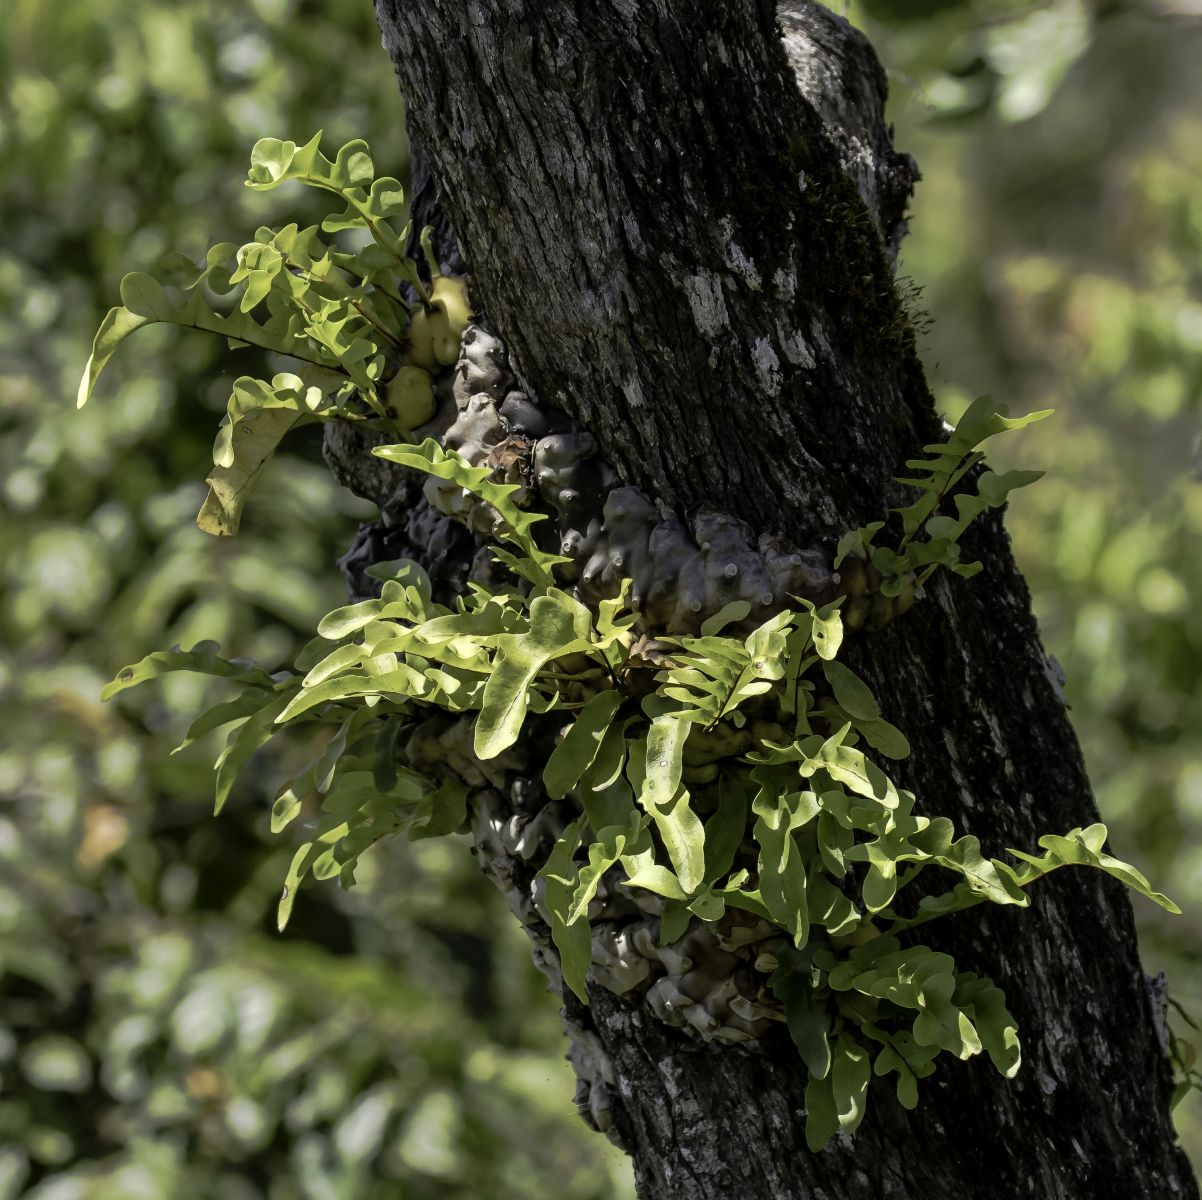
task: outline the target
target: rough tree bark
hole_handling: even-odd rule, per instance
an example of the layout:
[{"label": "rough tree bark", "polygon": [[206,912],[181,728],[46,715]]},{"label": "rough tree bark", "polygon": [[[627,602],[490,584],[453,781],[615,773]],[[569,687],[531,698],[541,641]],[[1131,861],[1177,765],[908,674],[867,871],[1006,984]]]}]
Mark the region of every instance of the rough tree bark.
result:
[{"label": "rough tree bark", "polygon": [[[892,475],[939,427],[891,269],[917,169],[894,150],[883,118],[884,76],[866,40],[819,5],[747,0],[377,0],[379,21],[396,66],[420,160],[418,206],[438,202],[447,257],[451,228],[470,271],[473,300],[503,339],[526,390],[592,432],[617,474],[684,518],[706,504],[798,545],[821,545],[902,499]],[[1169,1071],[1157,1014],[1138,961],[1130,903],[1117,883],[1079,870],[1042,882],[1029,911],[982,907],[927,928],[927,940],[1004,987],[1024,1040],[1024,1068],[1010,1084],[983,1062],[943,1063],[913,1114],[902,1111],[888,1086],[874,1082],[865,1124],[816,1155],[804,1148],[804,1069],[783,1034],[758,1050],[711,1049],[658,1022],[642,1004],[593,987],[589,1010],[566,998],[571,1019],[592,1029],[614,1067],[617,1130],[634,1159],[640,1196],[658,1200],[1030,1197],[1195,1197],[1199,1195],[1168,1118]],[[1098,819],[1083,764],[1000,520],[983,520],[966,551],[987,564],[975,580],[942,579],[905,618],[856,641],[853,661],[914,745],[899,781],[994,853]],[[342,447],[342,474],[372,495],[367,466]],[[469,554],[471,546],[443,545],[442,557]]]}]

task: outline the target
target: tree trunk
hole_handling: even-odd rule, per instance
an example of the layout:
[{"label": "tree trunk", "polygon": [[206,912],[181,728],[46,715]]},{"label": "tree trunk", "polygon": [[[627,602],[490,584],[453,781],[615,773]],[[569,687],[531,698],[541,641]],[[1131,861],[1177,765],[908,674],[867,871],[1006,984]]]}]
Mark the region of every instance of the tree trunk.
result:
[{"label": "tree trunk", "polygon": [[[594,497],[540,487],[565,530],[591,502],[593,519],[582,536],[612,553],[618,523],[604,497],[619,483],[641,488],[674,531],[712,529],[716,512],[736,518],[764,608],[780,601],[787,559],[821,592],[834,538],[904,499],[892,476],[940,430],[891,270],[916,169],[892,148],[883,117],[884,75],[864,38],[815,4],[679,0],[377,0],[379,21],[398,73],[420,165],[418,203],[429,205],[435,180],[447,259],[454,227],[476,305],[502,340],[525,395],[566,414],[533,418],[530,438],[587,429],[595,437]],[[815,1155],[804,1146],[805,1070],[785,1035],[774,1032],[749,1048],[704,1044],[658,1021],[641,998],[590,985],[589,1008],[565,995],[568,1018],[594,1052],[573,1057],[585,1074],[611,1081],[608,1120],[633,1157],[640,1196],[657,1200],[1031,1197],[1195,1197],[1199,1195],[1168,1118],[1170,1075],[1161,1022],[1138,962],[1130,904],[1120,885],[1082,870],[1041,882],[1027,911],[983,906],[928,927],[926,940],[1003,987],[1024,1039],[1024,1067],[1011,1083],[980,1061],[942,1063],[911,1114],[875,1079],[864,1124]],[[930,814],[946,814],[994,854],[1098,819],[1083,762],[998,517],[978,521],[965,552],[987,564],[976,579],[941,578],[905,618],[856,639],[850,658],[914,747],[898,776]],[[462,579],[475,546],[429,509],[414,486],[376,478],[345,437],[330,450],[342,478],[386,504],[385,523],[369,531],[348,566],[411,551],[452,583]],[[713,588],[691,605],[659,597],[669,629],[712,607]]]}]

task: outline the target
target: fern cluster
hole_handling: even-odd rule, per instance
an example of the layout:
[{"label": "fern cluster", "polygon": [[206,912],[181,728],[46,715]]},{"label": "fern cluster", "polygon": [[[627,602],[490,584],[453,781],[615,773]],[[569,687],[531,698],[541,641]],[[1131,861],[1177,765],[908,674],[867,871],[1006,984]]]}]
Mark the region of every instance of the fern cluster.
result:
[{"label": "fern cluster", "polygon": [[[594,610],[557,585],[555,567],[566,560],[539,547],[538,515],[517,507],[514,488],[430,441],[378,447],[378,456],[454,483],[490,508],[508,587],[471,586],[449,606],[435,602],[428,576],[409,560],[374,566],[381,596],[330,612],[291,670],[275,674],[219,655],[213,644],[155,653],[118,673],[104,697],[171,671],[197,671],[237,683],[239,694],[196,718],[183,743],[231,725],[215,770],[218,811],[250,757],[283,729],[320,721],[336,730],[319,755],[282,788],[272,810],[272,829],[285,829],[316,794],[321,810],[289,867],[278,912],[282,928],[306,876],[352,884],[358,857],[383,836],[434,837],[465,829],[473,790],[464,779],[422,771],[398,751],[406,734],[431,713],[471,719],[473,743],[459,754],[468,775],[498,763],[536,721],[558,726],[558,740],[541,771],[547,797],[571,801],[575,814],[539,872],[565,983],[584,1000],[593,947],[587,911],[602,882],[661,898],[660,942],[675,943],[692,921],[719,922],[732,907],[754,915],[780,933],[762,965],[808,1072],[807,1138],[814,1149],[861,1121],[870,1074],[894,1074],[899,1102],[910,1108],[940,1052],[962,1059],[984,1052],[1009,1077],[1020,1065],[1018,1035],[1000,990],[933,949],[898,938],[918,925],[983,902],[1026,906],[1028,885],[1065,864],[1095,866],[1175,912],[1137,870],[1105,854],[1102,825],[1040,839],[1041,856],[1011,850],[1012,861],[987,857],[945,817],[926,815],[880,764],[908,756],[906,736],[885,719],[869,687],[840,659],[845,627],[880,624],[906,607],[938,566],[968,577],[981,565],[960,562],[959,538],[974,517],[1038,475],[983,472],[954,496],[955,518],[939,510],[979,463],[981,441],[1047,415],[1010,419],[987,399],[976,402],[948,438],[907,464],[919,498],[897,511],[898,545],[879,544],[885,521],[849,533],[839,544],[849,595],[821,609],[804,600],[747,631],[750,604],[735,601],[708,620],[697,637],[648,639],[624,587]],[[377,179],[366,145],[353,141],[328,160],[317,136],[304,146],[265,138],[254,147],[248,186],[263,191],[293,179],[335,194],[346,207],[314,228],[261,229],[247,246],[219,245],[177,290],[143,274],[130,275],[98,334],[78,397],[82,405],[121,340],[156,320],[194,327],[285,354],[300,365],[267,381],[238,378],[216,444],[201,528],[235,533],[249,487],[288,429],[313,420],[345,420],[409,434],[432,414],[432,372],[454,363],[468,312],[463,281],[443,278],[425,237],[426,277],[406,254],[405,198],[396,179]],[[930,867],[943,871],[951,886],[911,903],[905,891]],[[320,234],[351,230],[364,240],[354,251],[323,242]]]},{"label": "fern cluster", "polygon": [[[222,804],[241,766],[283,727],[316,720],[337,725],[320,756],[284,787],[272,813],[278,830],[299,816],[306,795],[321,795],[321,815],[292,860],[279,908],[282,926],[305,875],[353,882],[356,860],[373,842],[401,831],[416,839],[461,831],[468,817],[470,787],[397,763],[398,738],[431,710],[474,716],[474,758],[487,764],[515,745],[531,718],[551,713],[564,728],[542,771],[547,796],[574,800],[577,812],[540,871],[565,982],[584,1000],[592,950],[587,910],[602,879],[662,897],[661,942],[675,942],[691,920],[718,922],[730,906],[754,914],[782,932],[771,981],[809,1075],[807,1136],[814,1148],[859,1124],[870,1073],[895,1073],[898,1099],[910,1108],[941,1051],[963,1059],[984,1051],[1007,1076],[1019,1067],[1018,1035],[1000,990],[925,945],[902,945],[897,934],[982,902],[1026,906],[1028,885],[1058,867],[1074,864],[1100,868],[1170,909],[1137,870],[1105,854],[1102,825],[1040,840],[1041,856],[1011,850],[1014,862],[983,856],[976,837],[956,837],[949,819],[920,814],[913,793],[895,786],[879,761],[906,757],[908,741],[883,715],[868,685],[838,658],[844,639],[839,603],[781,612],[742,637],[723,632],[749,615],[746,603],[732,604],[707,622],[699,637],[660,638],[648,649],[623,593],[592,611],[554,583],[555,556],[540,550],[533,532],[539,517],[513,505],[512,491],[432,442],[380,448],[380,455],[452,480],[495,509],[513,586],[497,590],[475,584],[451,606],[435,603],[426,574],[408,560],[377,566],[381,596],[330,613],[292,671],[278,676],[218,657],[212,646],[154,654],[119,674],[108,695],[168,670],[197,670],[239,681],[241,695],[197,719],[186,739],[237,720],[217,765],[217,804]],[[931,866],[951,873],[952,886],[907,906],[903,892]],[[970,424],[981,437],[1006,426],[979,405]]]},{"label": "fern cluster", "polygon": [[[410,230],[407,201],[398,180],[376,176],[368,145],[358,140],[345,144],[332,161],[320,151],[320,132],[304,145],[268,138],[254,145],[246,186],[264,192],[294,181],[334,195],[344,206],[317,226],[257,229],[253,242],[212,246],[201,268],[178,254],[163,264],[162,281],[142,272],[128,273],[121,282],[121,305],[109,311],[98,332],[76,396],[80,408],[91,397],[101,371],[127,336],[151,324],[168,323],[225,336],[233,346],[251,345],[289,357],[296,367],[266,380],[237,378],[214,448],[209,495],[197,519],[203,531],[221,535],[236,534],[248,494],[263,467],[288,431],[316,421],[354,422],[406,437],[434,412],[432,371],[453,364],[469,314],[464,281],[443,275],[426,238],[422,238],[426,273],[404,252]],[[343,248],[321,235],[343,233],[358,242],[357,248]]]}]

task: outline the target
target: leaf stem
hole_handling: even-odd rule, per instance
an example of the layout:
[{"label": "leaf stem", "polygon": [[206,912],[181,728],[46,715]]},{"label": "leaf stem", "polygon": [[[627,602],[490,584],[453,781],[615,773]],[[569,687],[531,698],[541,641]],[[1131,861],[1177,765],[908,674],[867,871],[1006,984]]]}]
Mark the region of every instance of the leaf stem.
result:
[{"label": "leaf stem", "polygon": [[374,240],[397,261],[402,275],[414,288],[427,309],[431,302],[430,293],[421,280],[414,262],[398,251],[396,244],[396,235],[386,236],[380,223],[375,220],[370,209],[353,194],[354,189],[342,189],[332,185],[326,180],[311,175],[297,176],[302,182],[330,191],[339,196],[360,215]]},{"label": "leaf stem", "polygon": [[404,344],[390,331],[358,300],[352,300],[351,304],[368,323],[372,325],[393,348],[401,352],[404,348]]}]

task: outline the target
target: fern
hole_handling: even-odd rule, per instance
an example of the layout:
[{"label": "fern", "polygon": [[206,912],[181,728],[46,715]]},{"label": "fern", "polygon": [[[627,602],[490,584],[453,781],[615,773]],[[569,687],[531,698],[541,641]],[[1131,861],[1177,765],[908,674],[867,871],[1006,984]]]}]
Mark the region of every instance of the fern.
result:
[{"label": "fern", "polygon": [[[807,1071],[807,1140],[815,1149],[861,1122],[871,1074],[894,1075],[899,1102],[911,1108],[941,1053],[963,1060],[983,1053],[1009,1078],[1022,1061],[1017,1032],[1001,991],[926,945],[902,946],[897,935],[980,903],[1026,906],[1030,885],[1070,864],[1104,871],[1172,912],[1178,910],[1134,868],[1107,854],[1103,825],[1039,839],[1043,854],[991,858],[943,817],[923,815],[877,760],[905,759],[910,747],[867,686],[839,657],[847,628],[896,617],[937,566],[968,576],[980,566],[960,562],[958,540],[975,517],[1036,477],[1032,472],[980,473],[975,492],[954,495],[955,517],[939,511],[981,461],[980,442],[1047,414],[1011,420],[986,400],[973,406],[950,437],[908,464],[919,498],[894,513],[903,535],[894,549],[875,544],[884,521],[854,531],[839,543],[849,578],[845,599],[820,609],[802,599],[741,638],[723,632],[751,611],[739,601],[707,620],[698,637],[669,638],[670,657],[650,680],[631,652],[638,615],[626,610],[631,585],[593,610],[555,584],[560,557],[539,547],[538,515],[516,507],[515,491],[431,441],[378,448],[378,456],[461,486],[493,517],[498,557],[517,584],[494,592],[476,585],[451,606],[439,604],[421,567],[404,560],[375,568],[382,594],[329,613],[291,671],[274,674],[220,655],[212,644],[153,654],[119,673],[105,696],[173,671],[197,671],[228,680],[242,692],[196,718],[183,743],[230,726],[216,769],[216,808],[221,809],[249,758],[284,729],[317,722],[334,730],[319,754],[281,788],[270,817],[277,832],[318,806],[288,870],[278,913],[282,928],[306,877],[353,883],[357,860],[381,837],[440,837],[466,828],[472,789],[441,769],[485,777],[539,717],[562,735],[542,770],[546,793],[575,812],[541,869],[546,913],[566,984],[585,1002],[592,952],[589,911],[602,884],[647,891],[663,900],[660,939],[671,943],[694,921],[717,922],[733,907],[762,918],[781,933],[767,977]],[[385,349],[406,326],[411,367],[451,356],[451,299],[433,263],[427,287],[388,221],[404,213],[399,184],[375,178],[366,146],[353,142],[327,160],[314,140],[304,146],[267,140],[255,147],[249,183],[262,190],[292,179],[336,193],[347,206],[322,229],[365,228],[374,243],[353,255],[334,251],[312,230],[261,231],[248,247],[216,247],[196,280],[240,290],[236,312],[214,313],[198,291],[185,300],[144,276],[126,277],[122,299],[99,333],[80,400],[122,338],[155,319],[190,324],[309,359],[332,373],[238,380],[218,440],[202,526],[233,533],[252,480],[287,429],[314,419],[372,420],[387,411],[379,388]],[[403,761],[397,745],[430,716],[472,739],[440,744],[439,777]],[[933,868],[949,883],[911,904],[906,890]],[[414,315],[397,290],[402,282],[420,299]]]},{"label": "fern", "polygon": [[[294,428],[315,421],[351,422],[407,436],[434,414],[432,370],[454,363],[469,310],[464,281],[444,277],[425,240],[427,279],[403,249],[409,233],[407,201],[400,183],[391,177],[377,177],[368,146],[360,140],[345,144],[332,161],[320,151],[320,132],[304,145],[264,138],[253,147],[247,187],[260,192],[292,181],[330,193],[345,206],[315,227],[260,228],[247,244],[222,243],[211,248],[200,268],[178,256],[164,264],[163,280],[138,271],[125,276],[120,285],[121,304],[105,315],[78,388],[77,403],[81,408],[92,395],[104,367],[127,337],[151,324],[166,323],[224,336],[233,346],[252,345],[290,358],[298,366],[267,381],[237,378],[215,447],[209,495],[197,519],[201,530],[216,535],[235,535],[252,485],[282,438]],[[372,244],[349,253],[322,236],[347,231],[369,235]]]}]

